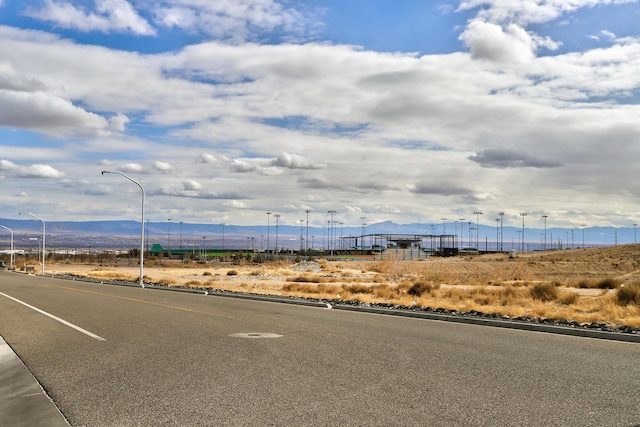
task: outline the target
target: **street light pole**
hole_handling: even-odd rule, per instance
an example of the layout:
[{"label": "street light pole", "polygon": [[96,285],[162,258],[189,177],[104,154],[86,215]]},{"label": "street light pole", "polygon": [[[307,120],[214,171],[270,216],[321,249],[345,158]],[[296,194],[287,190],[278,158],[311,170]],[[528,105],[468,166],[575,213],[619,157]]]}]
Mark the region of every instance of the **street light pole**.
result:
[{"label": "street light pole", "polygon": [[7,229],[10,233],[11,238],[10,243],[10,268],[12,268],[14,264],[14,260],[15,256],[14,251],[14,237],[13,230],[5,226],[1,225],[0,224],[0,228]]},{"label": "street light pole", "polygon": [[144,214],[145,194],[144,189],[141,184],[134,180],[130,177],[122,172],[112,171],[102,171],[101,174],[117,174],[122,176],[135,184],[140,188],[141,192],[141,227],[140,250],[140,272],[139,283],[142,288],[144,288],[143,274],[144,272]]},{"label": "street light pole", "polygon": [[46,246],[45,242],[46,236],[46,226],[45,221],[41,218],[31,213],[20,212],[19,215],[21,215],[25,214],[37,219],[41,221],[42,223],[43,228],[42,247],[42,275],[46,274],[45,273],[45,256]]},{"label": "street light pole", "polygon": [[581,243],[583,243],[582,247],[584,250],[585,246],[585,239],[584,228],[587,226],[584,224],[581,225],[582,229],[582,238],[583,242]]}]

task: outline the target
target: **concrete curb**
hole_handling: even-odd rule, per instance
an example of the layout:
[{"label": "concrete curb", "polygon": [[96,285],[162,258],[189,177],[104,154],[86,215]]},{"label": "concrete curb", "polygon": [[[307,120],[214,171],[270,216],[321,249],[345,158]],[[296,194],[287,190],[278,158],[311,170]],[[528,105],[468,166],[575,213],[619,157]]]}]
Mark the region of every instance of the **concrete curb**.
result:
[{"label": "concrete curb", "polygon": [[69,423],[32,374],[2,337],[0,335],[0,419],[3,425],[18,427],[69,427]]}]

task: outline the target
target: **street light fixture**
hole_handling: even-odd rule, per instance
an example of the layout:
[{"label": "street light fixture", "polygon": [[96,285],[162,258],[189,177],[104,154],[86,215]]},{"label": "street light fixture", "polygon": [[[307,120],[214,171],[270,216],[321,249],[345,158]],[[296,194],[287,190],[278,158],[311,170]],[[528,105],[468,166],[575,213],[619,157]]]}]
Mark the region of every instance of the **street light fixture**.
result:
[{"label": "street light fixture", "polygon": [[46,226],[45,221],[41,218],[31,213],[20,212],[19,215],[28,215],[41,221],[42,223],[43,228],[42,247],[42,275],[46,274],[45,273],[45,256],[46,246],[45,242],[46,238]]},{"label": "street light fixture", "polygon": [[14,237],[13,230],[5,226],[1,225],[0,226],[0,227],[9,231],[11,236],[10,245],[10,268],[12,268],[14,264],[14,260],[15,256],[14,251]]},{"label": "street light fixture", "polygon": [[141,184],[136,181],[127,175],[121,172],[115,171],[102,171],[101,174],[117,174],[122,176],[135,184],[140,188],[141,192],[141,227],[140,250],[140,272],[139,283],[142,288],[144,288],[143,274],[144,272],[144,214],[145,194],[144,189]]}]

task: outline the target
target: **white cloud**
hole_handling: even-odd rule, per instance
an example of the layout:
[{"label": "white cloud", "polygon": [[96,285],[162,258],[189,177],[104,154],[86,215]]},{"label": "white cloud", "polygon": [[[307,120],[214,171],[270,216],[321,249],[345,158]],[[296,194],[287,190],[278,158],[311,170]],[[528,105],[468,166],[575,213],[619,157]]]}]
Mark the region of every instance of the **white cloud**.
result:
[{"label": "white cloud", "polygon": [[169,173],[173,170],[173,166],[169,163],[160,161],[157,161],[153,163],[153,169],[161,173]]},{"label": "white cloud", "polygon": [[65,174],[49,165],[40,164],[36,164],[29,166],[24,166],[18,165],[10,161],[4,159],[0,159],[0,172],[6,172],[7,174],[15,176],[19,178],[37,178],[54,179],[63,177]]},{"label": "white cloud", "polygon": [[270,163],[274,166],[283,167],[291,169],[317,169],[321,167],[317,165],[302,156],[295,154],[283,153],[275,159]]},{"label": "white cloud", "polygon": [[457,11],[464,11],[478,9],[477,18],[488,22],[501,23],[516,23],[520,25],[540,24],[552,21],[566,13],[573,12],[581,8],[590,7],[615,3],[619,4],[633,2],[638,0],[518,0],[514,1],[506,0],[462,0]]},{"label": "white cloud", "polygon": [[524,29],[514,24],[509,25],[505,30],[500,25],[479,21],[473,21],[468,26],[466,30],[461,34],[460,38],[470,50],[473,57],[479,59],[486,59],[498,62],[528,62],[534,58],[537,45],[531,35],[527,33]]},{"label": "white cloud", "polygon": [[33,18],[52,22],[58,26],[86,32],[91,31],[98,31],[107,33],[114,32],[129,32],[140,35],[154,35],[155,31],[146,20],[137,13],[127,0],[95,0],[95,11],[90,10],[85,1],[77,5],[69,1],[45,0],[44,6],[40,9],[31,9],[26,14]]},{"label": "white cloud", "polygon": [[188,180],[183,182],[183,189],[186,191],[198,191],[202,189],[202,185],[196,181],[192,180]]},{"label": "white cloud", "polygon": [[148,173],[148,171],[141,165],[137,163],[128,163],[119,167],[118,169],[120,172],[129,173]]},{"label": "white cloud", "polygon": [[104,117],[86,111],[75,106],[69,101],[40,92],[20,92],[0,89],[0,103],[3,107],[0,111],[0,126],[15,128],[26,128],[56,135],[71,134],[83,134],[94,133],[108,126]]},{"label": "white cloud", "polygon": [[299,33],[303,31],[305,18],[300,12],[293,8],[284,7],[280,2],[273,0],[222,0],[212,1],[190,0],[166,0],[157,3],[153,9],[156,24],[168,27],[178,27],[185,30],[203,32],[215,37],[238,42],[252,39],[259,33],[268,32],[279,29],[289,32]]},{"label": "white cloud", "polygon": [[109,128],[114,131],[119,132],[124,132],[126,129],[126,124],[130,122],[130,120],[126,115],[122,114],[117,114],[109,119]]}]

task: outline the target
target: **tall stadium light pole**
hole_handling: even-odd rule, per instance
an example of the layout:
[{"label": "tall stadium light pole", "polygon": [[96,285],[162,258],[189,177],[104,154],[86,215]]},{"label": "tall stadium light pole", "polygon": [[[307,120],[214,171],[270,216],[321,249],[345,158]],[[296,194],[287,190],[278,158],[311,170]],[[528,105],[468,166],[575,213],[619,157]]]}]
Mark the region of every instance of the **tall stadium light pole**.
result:
[{"label": "tall stadium light pole", "polygon": [[496,223],[496,252],[499,252],[499,227],[500,219],[498,218],[495,219]]},{"label": "tall stadium light pole", "polygon": [[304,221],[302,218],[300,221],[299,219],[300,227],[300,253],[302,253],[303,249],[303,227]]},{"label": "tall stadium light pole", "polygon": [[168,246],[167,251],[168,249],[169,260],[171,257],[171,218],[169,218],[168,221]]},{"label": "tall stadium light pole", "polygon": [[5,226],[1,225],[0,224],[0,228],[7,229],[10,233],[10,268],[12,268],[14,264],[14,256],[15,258],[14,251],[14,235],[13,230]]},{"label": "tall stadium light pole", "polygon": [[455,238],[454,239],[454,247],[455,245],[455,241],[457,238],[457,225],[458,221],[457,220],[453,220],[454,226],[454,234]]},{"label": "tall stadium light pole", "polygon": [[280,214],[274,214],[274,216],[276,220],[276,231],[275,250],[277,254],[278,252],[278,242],[279,222]]},{"label": "tall stadium light pole", "polygon": [[366,223],[366,217],[360,217],[361,221],[362,230],[361,235],[361,247],[364,251],[364,238]]},{"label": "tall stadium light pole", "polygon": [[140,251],[140,272],[139,283],[142,288],[144,288],[143,274],[144,272],[144,214],[145,194],[144,189],[141,184],[134,180],[130,177],[122,172],[112,171],[102,171],[101,174],[117,174],[122,176],[135,184],[140,188],[141,192],[141,228]]},{"label": "tall stadium light pole", "polygon": [[269,212],[266,212],[267,218],[267,243],[266,252],[269,253],[270,241],[270,215],[273,213]]},{"label": "tall stadium light pole", "polygon": [[43,230],[42,243],[42,275],[46,274],[45,273],[45,259],[46,243],[45,245],[46,237],[46,226],[45,221],[41,218],[31,213],[20,212],[19,215],[28,215],[41,221],[42,223]]},{"label": "tall stadium light pole", "polygon": [[332,228],[334,225],[333,217],[337,212],[334,210],[329,210],[328,212],[330,216],[329,231],[329,240],[328,238],[330,251],[331,256],[333,256],[333,250],[335,245],[334,238],[336,236],[332,236],[331,232]]},{"label": "tall stadium light pole", "polygon": [[441,218],[442,222],[442,234],[444,235],[446,233],[445,228],[445,221],[448,219],[444,218]]},{"label": "tall stadium light pole", "polygon": [[308,252],[309,248],[309,213],[312,212],[308,209],[305,210],[306,216],[306,232],[305,249],[305,253]]},{"label": "tall stadium light pole", "polygon": [[547,221],[548,215],[542,215],[542,217],[544,220],[544,245],[543,250],[546,250],[547,242]]},{"label": "tall stadium light pole", "polygon": [[499,212],[500,220],[500,250],[502,253],[503,249],[503,243],[504,237],[503,226],[503,222],[504,212]]},{"label": "tall stadium light pole", "polygon": [[525,244],[525,218],[527,215],[526,211],[525,213],[520,213],[520,216],[522,216],[522,244],[521,248],[522,252],[524,252]]},{"label": "tall stadium light pole", "polygon": [[585,236],[584,232],[586,225],[584,224],[581,225],[582,229],[582,247],[584,250],[585,246],[585,239],[584,235]]},{"label": "tall stadium light pole", "polygon": [[476,250],[479,250],[479,216],[483,214],[481,211],[476,211],[472,213],[474,214],[472,215],[476,215],[477,222],[476,227]]}]

